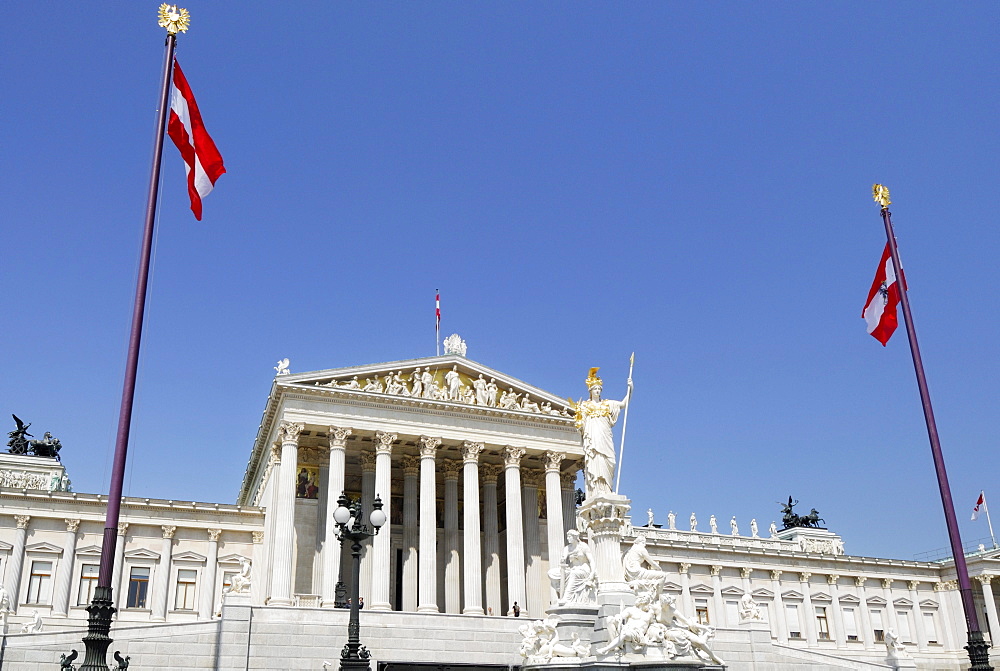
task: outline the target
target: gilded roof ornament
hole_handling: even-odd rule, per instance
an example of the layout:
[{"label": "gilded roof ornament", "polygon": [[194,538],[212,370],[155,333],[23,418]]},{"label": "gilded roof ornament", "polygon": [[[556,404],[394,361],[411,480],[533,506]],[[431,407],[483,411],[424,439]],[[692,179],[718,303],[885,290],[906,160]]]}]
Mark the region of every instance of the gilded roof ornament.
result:
[{"label": "gilded roof ornament", "polygon": [[883,185],[879,184],[873,184],[873,198],[875,202],[879,203],[882,209],[886,209],[891,203],[889,189]]},{"label": "gilded roof ornament", "polygon": [[179,32],[186,32],[190,25],[190,15],[188,10],[184,8],[179,8],[175,5],[164,3],[158,8],[158,25],[166,29],[170,35],[175,35]]}]

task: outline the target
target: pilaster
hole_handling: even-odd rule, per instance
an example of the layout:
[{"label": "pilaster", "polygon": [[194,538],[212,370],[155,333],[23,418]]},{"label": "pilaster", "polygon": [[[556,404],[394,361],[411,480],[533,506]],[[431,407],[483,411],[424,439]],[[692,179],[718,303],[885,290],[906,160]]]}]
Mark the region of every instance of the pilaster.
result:
[{"label": "pilaster", "polygon": [[11,553],[6,570],[6,578],[5,587],[10,598],[10,609],[16,613],[20,599],[20,585],[23,566],[28,526],[31,518],[27,515],[15,515],[16,528]]},{"label": "pilaster", "polygon": [[840,604],[839,586],[838,583],[840,576],[832,574],[827,576],[827,580],[832,601],[832,620],[833,628],[832,637],[838,648],[842,648],[846,646],[846,635],[842,610]]},{"label": "pilaster", "polygon": [[788,645],[788,629],[785,608],[783,601],[781,589],[781,570],[772,570],[770,573],[771,584],[774,595],[774,611],[776,635],[777,640],[783,645]]},{"label": "pilaster", "polygon": [[167,603],[169,592],[169,582],[171,565],[173,540],[177,526],[161,525],[162,535],[162,540],[159,564],[155,570],[155,581],[151,617],[151,621],[164,621],[166,617]]},{"label": "pilaster", "polygon": [[800,575],[800,584],[803,597],[804,616],[802,624],[805,630],[808,646],[817,646],[816,621],[816,616],[815,609],[812,603],[810,581],[812,574],[808,572],[802,572]]},{"label": "pilaster", "polygon": [[910,601],[911,601],[915,632],[917,640],[918,651],[926,652],[928,648],[928,644],[922,614],[919,603],[919,596],[918,591],[919,581],[907,581]]},{"label": "pilaster", "polygon": [[112,588],[112,600],[116,608],[120,608],[122,594],[121,585],[121,577],[123,566],[127,532],[129,523],[125,522],[119,522],[117,526],[117,541],[115,547],[115,553],[111,586]]},{"label": "pilaster", "polygon": [[218,543],[222,533],[222,529],[207,529],[209,544],[205,567],[202,577],[199,595],[199,620],[212,620],[216,588],[216,578],[218,567]]},{"label": "pilaster", "polygon": [[80,523],[80,519],[65,519],[67,528],[64,542],[62,559],[59,563],[59,571],[56,580],[52,603],[52,615],[58,617],[67,617],[70,590],[77,543],[77,534]]},{"label": "pilaster", "polygon": [[862,640],[866,650],[875,650],[873,627],[867,601],[866,576],[855,576],[854,580],[860,604],[859,610],[861,611]]},{"label": "pilaster", "polygon": [[999,632],[996,636],[991,635],[991,647],[995,648],[998,647],[997,643],[1000,638],[1000,620],[992,587],[991,582],[993,576],[989,574],[982,574],[975,577],[981,582],[987,612],[987,616],[990,632]]}]

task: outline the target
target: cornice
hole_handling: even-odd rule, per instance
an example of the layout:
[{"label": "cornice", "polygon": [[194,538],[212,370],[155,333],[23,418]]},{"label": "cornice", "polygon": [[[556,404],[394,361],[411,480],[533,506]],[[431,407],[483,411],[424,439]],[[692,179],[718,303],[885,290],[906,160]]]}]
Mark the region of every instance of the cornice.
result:
[{"label": "cornice", "polygon": [[[0,508],[20,508],[31,511],[32,516],[43,516],[48,510],[39,506],[50,505],[54,516],[66,517],[64,507],[69,507],[85,521],[104,520],[109,496],[105,495],[70,492],[47,492],[35,490],[16,490],[0,487]],[[262,508],[229,504],[155,499],[151,498],[122,497],[122,517],[141,516],[145,514],[161,514],[167,510],[176,515],[186,515],[210,514],[212,519],[225,524],[226,517],[244,524],[250,520],[262,520],[264,513]],[[206,520],[206,525],[211,526],[211,520]]]}]

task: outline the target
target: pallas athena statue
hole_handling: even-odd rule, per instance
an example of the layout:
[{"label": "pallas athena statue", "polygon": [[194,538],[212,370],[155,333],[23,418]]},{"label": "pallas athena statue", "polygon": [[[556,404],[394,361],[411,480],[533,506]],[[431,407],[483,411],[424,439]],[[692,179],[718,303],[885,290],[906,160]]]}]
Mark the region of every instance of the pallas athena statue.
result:
[{"label": "pallas athena statue", "polygon": [[585,477],[587,499],[597,495],[613,493],[613,483],[616,459],[616,454],[612,429],[619,417],[621,410],[628,404],[633,388],[632,378],[628,379],[626,396],[622,401],[602,400],[601,395],[603,384],[601,378],[596,375],[599,368],[595,367],[591,368],[586,383],[589,390],[590,398],[579,403],[576,409],[576,424],[582,434],[585,459]]}]

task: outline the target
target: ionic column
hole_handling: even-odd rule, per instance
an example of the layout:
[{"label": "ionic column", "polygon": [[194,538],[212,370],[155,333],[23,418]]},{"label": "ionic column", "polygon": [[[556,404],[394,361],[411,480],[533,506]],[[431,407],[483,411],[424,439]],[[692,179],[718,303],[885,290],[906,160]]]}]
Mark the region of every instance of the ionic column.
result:
[{"label": "ionic column", "polygon": [[480,469],[482,475],[483,499],[483,548],[485,571],[485,586],[487,613],[495,615],[501,615],[501,584],[498,521],[497,479],[503,469],[497,464],[483,464]]},{"label": "ionic column", "polygon": [[[564,545],[565,531],[563,520],[563,503],[560,485],[560,470],[565,454],[551,450],[546,452],[543,459],[545,466],[545,487],[547,518],[547,546],[550,571],[559,565]],[[549,590],[549,606],[558,603],[558,594],[555,587],[551,586]]]},{"label": "ionic column", "polygon": [[788,630],[786,618],[785,607],[783,603],[780,578],[782,573],[780,570],[772,570],[770,574],[772,589],[774,596],[774,610],[776,637],[780,644],[788,645]]},{"label": "ionic column", "polygon": [[375,435],[376,462],[375,481],[375,495],[381,498],[387,521],[372,541],[372,546],[374,555],[372,565],[372,586],[371,609],[378,611],[393,610],[390,600],[391,534],[391,462],[392,443],[398,438],[395,433],[377,431]]},{"label": "ionic column", "polygon": [[846,644],[846,635],[842,611],[840,606],[838,582],[840,575],[828,575],[827,578],[829,588],[831,593],[834,631],[832,636],[838,648],[843,648]]},{"label": "ionic column", "polygon": [[[710,568],[712,578],[713,592],[713,605],[715,612],[714,616],[716,621],[721,625],[725,622],[725,608],[722,595],[721,571],[723,567],[720,565],[712,565]],[[733,623],[726,622],[727,625],[733,626]]]},{"label": "ionic column", "polygon": [[403,526],[402,611],[413,612],[417,610],[418,560],[417,546],[418,542],[419,484],[419,457],[406,455],[402,459],[404,476],[403,485]]},{"label": "ionic column", "polygon": [[77,539],[77,534],[80,523],[80,519],[65,519],[67,528],[62,559],[59,565],[59,572],[56,581],[52,604],[52,615],[65,617],[67,614]]},{"label": "ionic column", "polygon": [[121,598],[121,576],[123,567],[127,530],[130,523],[124,522],[119,522],[117,526],[117,540],[115,548],[115,552],[112,581],[111,585],[112,589],[112,598],[116,608],[120,608]]},{"label": "ionic column", "polygon": [[526,454],[526,449],[507,445],[503,449],[506,502],[505,500],[506,528],[508,595],[508,616],[513,613],[512,607],[515,602],[523,609],[526,603],[525,564],[524,556],[520,469],[520,459]]},{"label": "ionic column", "polygon": [[208,529],[209,546],[206,563],[200,587],[199,600],[199,619],[206,620],[212,619],[214,602],[218,561],[218,543],[223,529]]},{"label": "ionic column", "polygon": [[155,580],[151,618],[154,621],[165,621],[169,588],[169,582],[172,553],[172,542],[177,527],[164,525],[162,529],[162,539],[160,560],[155,572]]},{"label": "ionic column", "polygon": [[976,576],[981,583],[986,607],[991,641],[991,647],[1000,647],[996,644],[1000,638],[1000,621],[991,584],[992,575],[988,574],[984,574]]},{"label": "ionic column", "polygon": [[928,644],[921,611],[920,609],[919,600],[917,589],[920,581],[909,581],[907,582],[912,608],[915,631],[917,639],[918,651],[925,652],[928,648]]},{"label": "ionic column", "polygon": [[5,586],[10,599],[10,607],[13,612],[17,610],[20,598],[19,590],[23,566],[28,524],[31,518],[27,515],[15,515],[16,530],[10,558],[8,563]]},{"label": "ionic column", "polygon": [[443,463],[444,477],[444,510],[445,558],[444,574],[445,586],[445,613],[461,613],[461,567],[458,537],[458,488],[459,464],[454,461],[448,460]]},{"label": "ionic column", "polygon": [[855,583],[861,604],[860,608],[861,612],[861,620],[863,631],[863,636],[862,640],[866,650],[871,650],[875,649],[873,628],[867,600],[866,583],[867,578],[864,576],[855,576]]},{"label": "ionic column", "polygon": [[803,595],[804,609],[805,611],[803,624],[805,629],[808,645],[813,646],[817,645],[816,624],[816,614],[811,600],[810,589],[810,583],[811,573],[804,572],[800,574],[800,584]]},{"label": "ionic column", "polygon": [[948,595],[948,591],[950,586],[950,582],[935,582],[933,588],[937,595],[940,615],[939,620],[939,626],[941,638],[940,641],[946,650],[950,650],[956,647],[952,634],[951,616]]},{"label": "ionic column", "polygon": [[561,474],[560,479],[562,498],[563,528],[563,539],[565,539],[566,532],[576,528],[576,513],[575,490],[576,471]]},{"label": "ionic column", "polygon": [[893,599],[891,586],[893,581],[891,578],[882,578],[883,597],[886,603],[886,613],[888,620],[888,626],[893,629],[896,634],[899,635],[899,631],[895,607],[893,603]]},{"label": "ionic column", "polygon": [[336,584],[340,576],[341,554],[341,544],[337,537],[337,528],[331,516],[336,508],[339,497],[344,493],[346,464],[346,441],[353,429],[331,426],[328,429],[329,449],[329,468],[327,480],[325,532],[323,550],[322,599],[325,606],[333,607],[336,597]]},{"label": "ionic column", "polygon": [[438,612],[437,597],[437,587],[436,536],[437,532],[436,507],[435,453],[443,440],[422,435],[419,440],[420,460],[419,548],[418,612]]},{"label": "ionic column", "polygon": [[522,470],[522,501],[524,520],[524,542],[526,565],[526,604],[522,604],[524,615],[540,616],[546,608],[542,605],[546,603],[541,562],[541,548],[539,518],[538,489],[542,481],[541,472],[534,470]]},{"label": "ionic column", "polygon": [[[372,512],[375,495],[375,483],[376,455],[371,452],[362,452],[360,455],[362,471],[362,486],[361,499],[363,514],[367,517]],[[372,604],[372,573],[373,547],[371,543],[362,543],[362,549],[360,579],[359,594],[361,598],[366,600],[368,604]]]},{"label": "ionic column", "polygon": [[483,584],[482,579],[482,555],[480,529],[479,474],[478,462],[479,454],[486,448],[482,442],[465,441],[462,448],[463,462],[463,494],[464,516],[463,544],[464,564],[464,614],[484,614],[482,603]]},{"label": "ionic column", "polygon": [[275,524],[274,541],[272,548],[273,555],[271,565],[271,592],[269,603],[273,605],[292,605],[292,582],[294,549],[294,524],[298,439],[305,424],[283,421],[279,423],[278,434],[280,448],[275,505]]}]

